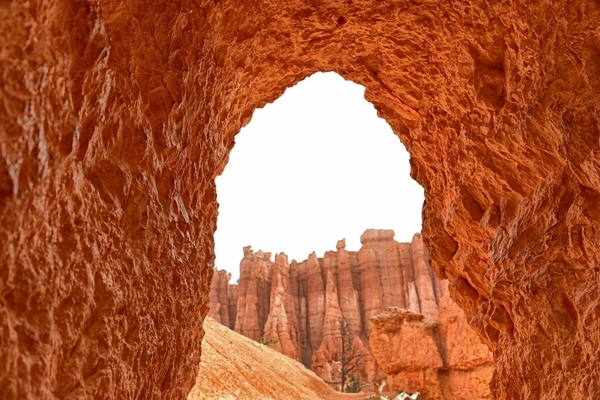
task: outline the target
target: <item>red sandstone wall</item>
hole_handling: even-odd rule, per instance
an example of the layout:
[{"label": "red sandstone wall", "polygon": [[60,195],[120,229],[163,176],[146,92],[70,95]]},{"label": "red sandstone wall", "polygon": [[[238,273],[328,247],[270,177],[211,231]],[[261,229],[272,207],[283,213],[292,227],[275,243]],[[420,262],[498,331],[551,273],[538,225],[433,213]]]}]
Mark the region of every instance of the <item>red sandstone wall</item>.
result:
[{"label": "red sandstone wall", "polygon": [[286,88],[316,71],[334,71],[366,87],[366,95],[411,152],[412,176],[424,187],[423,236],[438,276],[450,279],[450,293],[494,352],[497,366],[492,390],[498,398],[561,398],[566,390],[578,398],[599,398],[600,369],[596,360],[600,347],[599,323],[600,163],[600,5],[594,0],[508,2],[336,1],[140,1],[0,1],[0,268],[1,392],[20,398],[82,396],[84,391],[112,398],[183,398],[195,379],[212,270],[212,253],[217,207],[213,181],[225,165],[237,132],[251,117],[253,110],[280,96]]}]

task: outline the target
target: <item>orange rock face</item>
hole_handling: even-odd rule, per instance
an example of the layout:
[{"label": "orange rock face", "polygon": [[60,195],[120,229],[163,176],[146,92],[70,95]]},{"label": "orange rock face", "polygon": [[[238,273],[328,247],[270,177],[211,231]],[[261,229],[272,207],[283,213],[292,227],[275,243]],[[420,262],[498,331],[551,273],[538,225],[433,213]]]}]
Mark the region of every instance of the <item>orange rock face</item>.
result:
[{"label": "orange rock face", "polygon": [[335,1],[172,1],[166,2],[45,0],[32,2],[0,1],[0,341],[0,391],[14,398],[75,397],[93,396],[182,398],[193,385],[199,361],[203,319],[208,310],[217,209],[214,179],[224,168],[236,134],[256,108],[276,99],[286,88],[317,71],[333,71],[366,87],[366,95],[411,153],[412,176],[424,187],[423,234],[436,274],[450,280],[450,293],[495,354],[496,366],[492,392],[499,398],[562,398],[566,390],[576,398],[600,398],[600,302],[600,172],[600,4],[594,0],[572,0],[511,2]]},{"label": "orange rock face", "polygon": [[272,266],[271,279],[270,308],[267,320],[264,326],[264,337],[267,339],[276,339],[276,343],[272,344],[272,347],[282,353],[296,360],[300,360],[301,358],[298,336],[298,319],[296,315],[296,308],[297,298],[294,297],[291,291],[290,274],[290,269],[286,254],[277,254],[273,268]]},{"label": "orange rock face", "polygon": [[406,390],[411,393],[418,391],[427,399],[449,400],[454,399],[474,400],[492,398],[489,385],[494,370],[492,354],[468,325],[461,309],[446,295],[440,301],[439,321],[427,322],[424,316],[408,310],[394,307],[374,317],[370,321],[374,329],[369,338],[372,351],[379,366],[387,375],[387,382],[389,390]]},{"label": "orange rock face", "polygon": [[261,251],[254,253],[248,246],[244,250],[244,257],[241,262],[239,283],[237,289],[237,304],[228,306],[236,308],[236,320],[230,323],[234,323],[235,331],[249,338],[257,341],[262,339],[264,335],[264,328],[270,310],[272,266],[271,253],[265,253]]},{"label": "orange rock face", "polygon": [[[411,243],[397,243],[393,231],[368,229],[361,237],[362,247],[358,252],[346,251],[344,241],[338,241],[337,251],[329,251],[320,259],[313,252],[305,262],[288,264],[287,256],[280,254],[271,262],[270,254],[245,248],[242,261],[237,303],[229,303],[229,293],[236,286],[224,284],[225,270],[214,273],[211,289],[211,314],[224,321],[225,310],[237,309],[238,321],[230,320],[227,326],[254,340],[261,338],[275,340],[270,346],[294,359],[299,360],[332,386],[339,388],[342,341],[339,324],[344,317],[352,334],[352,347],[361,361],[357,377],[367,385],[381,376],[381,370],[388,374],[388,384],[393,391],[408,388],[450,399],[454,394],[464,399],[489,398],[489,384],[493,370],[491,353],[467,324],[464,315],[447,295],[447,283],[436,278],[428,263],[428,252],[423,245],[420,235],[415,235]],[[381,319],[379,313],[395,304],[411,307],[398,319]],[[403,320],[420,321],[417,325],[403,326]],[[382,320],[382,325],[369,323],[369,319]],[[411,355],[401,351],[405,347],[410,347]],[[425,383],[435,384],[435,389],[425,387]],[[452,378],[452,386],[446,383]],[[387,337],[394,334],[393,341]],[[488,369],[482,372],[481,365]]]},{"label": "orange rock face", "polygon": [[388,376],[386,380],[390,390],[406,390],[412,392],[419,391],[427,399],[444,399],[437,372],[444,364],[436,342],[436,325],[432,323],[424,323],[424,315],[414,313],[409,310],[392,307],[388,311],[371,318],[370,322],[374,329],[369,339],[370,344],[376,360],[381,368]]},{"label": "orange rock face", "polygon": [[231,315],[230,308],[230,298],[229,291],[231,274],[223,270],[221,271],[215,271],[213,275],[209,296],[210,306],[208,316],[212,318],[219,323],[228,327],[230,326],[230,319]]},{"label": "orange rock face", "polygon": [[493,360],[488,347],[482,343],[480,338],[468,324],[463,311],[446,295],[441,300],[437,334],[440,339],[440,352],[444,361],[444,370],[440,372],[442,377],[447,374],[447,381],[441,385],[447,398],[454,399],[480,399],[493,398],[489,385],[492,376],[494,372]]}]

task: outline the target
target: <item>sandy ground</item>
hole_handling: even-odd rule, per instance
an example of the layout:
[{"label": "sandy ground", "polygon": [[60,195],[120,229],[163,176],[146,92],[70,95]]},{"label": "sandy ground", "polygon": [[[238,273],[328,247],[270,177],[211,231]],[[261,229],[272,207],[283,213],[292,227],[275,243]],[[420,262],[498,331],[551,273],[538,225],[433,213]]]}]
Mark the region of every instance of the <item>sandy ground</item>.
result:
[{"label": "sandy ground", "polygon": [[202,360],[196,384],[187,400],[308,400],[319,399],[334,400],[367,399],[369,394],[343,394],[336,392],[301,364],[267,347],[242,336],[219,324],[207,317],[203,325],[206,332],[202,345]]}]

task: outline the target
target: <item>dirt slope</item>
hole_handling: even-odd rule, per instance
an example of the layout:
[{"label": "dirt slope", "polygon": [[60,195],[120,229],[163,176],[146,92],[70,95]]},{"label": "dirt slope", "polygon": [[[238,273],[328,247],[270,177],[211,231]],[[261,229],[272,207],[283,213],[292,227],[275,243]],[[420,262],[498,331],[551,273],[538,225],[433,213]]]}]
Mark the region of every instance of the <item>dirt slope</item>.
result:
[{"label": "dirt slope", "polygon": [[336,392],[301,364],[267,347],[249,339],[217,323],[209,317],[204,320],[205,335],[202,344],[202,359],[196,384],[187,400],[259,400],[287,400],[291,399],[304,400],[321,399],[334,400],[367,398],[367,394],[341,394]]}]

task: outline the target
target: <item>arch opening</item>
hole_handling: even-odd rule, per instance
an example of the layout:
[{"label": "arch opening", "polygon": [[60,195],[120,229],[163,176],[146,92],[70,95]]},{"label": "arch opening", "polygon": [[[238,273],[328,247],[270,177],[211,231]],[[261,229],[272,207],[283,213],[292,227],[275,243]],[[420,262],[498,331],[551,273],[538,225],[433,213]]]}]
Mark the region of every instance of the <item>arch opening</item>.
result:
[{"label": "arch opening", "polygon": [[[429,265],[429,252],[423,245],[420,233],[423,190],[410,176],[408,153],[387,122],[378,117],[373,105],[364,99],[364,87],[345,80],[336,73],[315,73],[288,89],[281,97],[254,113],[253,119],[239,133],[222,175],[216,178],[219,213],[215,238],[215,271],[211,285],[209,317],[240,334],[271,347],[304,365],[335,390],[347,389],[347,369],[352,367],[352,379],[366,391],[373,391],[373,385],[385,382],[389,391],[409,390],[430,397],[453,397],[460,393],[483,399],[489,397],[489,382],[493,369],[493,360],[489,349],[479,341],[460,309],[448,296],[447,281],[438,279]],[[413,332],[411,339],[418,353],[433,355],[425,362],[414,360],[401,351],[391,349],[381,338],[388,335],[398,344],[409,339],[406,332]],[[415,364],[422,373],[430,374],[430,385],[424,385],[410,377],[409,368],[390,368],[392,364]],[[200,394],[210,380],[203,381],[202,373],[211,374],[210,367],[201,365],[198,382],[192,393]],[[455,354],[472,361],[472,365],[455,372]],[[457,383],[457,374],[481,383],[475,387]],[[470,338],[476,348],[466,348],[464,339],[456,337],[457,328]],[[393,321],[399,326],[391,333],[380,329]],[[341,337],[353,343],[344,347]],[[343,356],[342,349],[353,355]]]},{"label": "arch opening", "polygon": [[413,235],[421,231],[421,211],[424,190],[410,177],[409,155],[386,121],[378,117],[375,109],[364,97],[364,87],[345,80],[337,73],[316,73],[288,89],[279,99],[255,111],[252,121],[239,132],[222,175],[216,178],[219,213],[215,238],[216,268],[238,268],[242,247],[248,245],[274,252],[285,251],[290,258],[300,259],[315,251],[321,254],[332,247],[336,240],[346,238],[348,248],[358,249],[360,236],[366,228],[394,229],[397,240],[410,241]]}]

